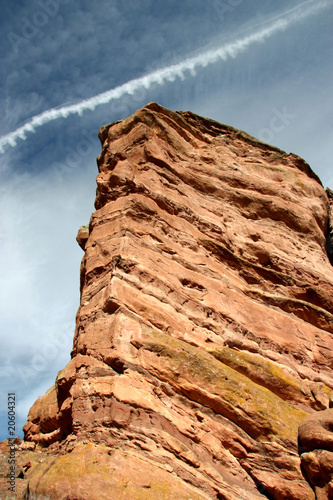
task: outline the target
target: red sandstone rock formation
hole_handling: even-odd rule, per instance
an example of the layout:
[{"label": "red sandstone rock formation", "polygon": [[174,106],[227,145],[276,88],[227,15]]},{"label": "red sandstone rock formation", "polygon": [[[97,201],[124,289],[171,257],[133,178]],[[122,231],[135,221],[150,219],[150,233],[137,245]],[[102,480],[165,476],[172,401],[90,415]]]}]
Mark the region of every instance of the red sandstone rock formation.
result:
[{"label": "red sandstone rock formation", "polygon": [[317,500],[333,499],[333,409],[329,409],[309,415],[299,427],[299,437],[301,456],[301,462],[307,476],[315,491]]},{"label": "red sandstone rock formation", "polygon": [[[331,496],[327,443],[332,441],[332,410],[328,409],[333,380],[333,269],[325,250],[329,219],[329,199],[317,177],[303,159],[260,142],[238,130],[188,112],[172,112],[152,102],[128,118],[101,128],[99,136],[103,147],[98,162],[96,209],[88,226],[80,229],[77,240],[85,252],[81,267],[81,297],[71,361],[57,376],[55,386],[32,406],[26,426],[21,460],[31,460],[26,476],[30,498],[67,499],[146,499],[309,500],[320,494]],[[320,439],[312,430],[311,417],[328,423]],[[326,465],[324,485],[317,487],[320,456]]]}]

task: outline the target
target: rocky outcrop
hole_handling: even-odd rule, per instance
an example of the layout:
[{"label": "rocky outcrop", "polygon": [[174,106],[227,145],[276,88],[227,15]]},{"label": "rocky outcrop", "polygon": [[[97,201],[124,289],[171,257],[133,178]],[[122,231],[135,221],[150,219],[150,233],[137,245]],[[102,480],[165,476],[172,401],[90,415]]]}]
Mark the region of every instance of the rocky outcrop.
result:
[{"label": "rocky outcrop", "polygon": [[[81,267],[81,295],[71,361],[57,376],[55,386],[32,406],[25,428],[25,446],[36,446],[36,451],[22,451],[32,464],[26,473],[30,498],[71,499],[123,498],[260,500],[264,498],[298,500],[315,499],[314,465],[309,477],[307,464],[316,462],[327,471],[329,448],[309,458],[316,444],[309,422],[330,419],[329,401],[333,383],[333,270],[325,250],[329,221],[329,199],[317,177],[303,159],[263,143],[238,130],[188,112],[172,112],[152,102],[128,118],[100,129],[102,152],[98,159],[96,208],[88,226],[79,230],[78,241],[85,252]],[[328,424],[323,439],[327,441],[332,430]],[[33,463],[38,452],[45,462]]]},{"label": "rocky outcrop", "polygon": [[301,456],[301,463],[307,477],[315,490],[317,500],[333,499],[333,399],[331,399],[330,409],[313,414],[306,418],[299,428],[299,440]]}]

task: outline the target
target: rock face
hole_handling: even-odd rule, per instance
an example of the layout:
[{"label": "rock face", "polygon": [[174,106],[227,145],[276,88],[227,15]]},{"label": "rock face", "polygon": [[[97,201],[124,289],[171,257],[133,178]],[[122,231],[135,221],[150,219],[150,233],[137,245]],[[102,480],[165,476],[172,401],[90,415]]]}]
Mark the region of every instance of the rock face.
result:
[{"label": "rock face", "polygon": [[306,474],[314,488],[317,500],[333,499],[333,409],[329,409],[315,414],[310,415],[299,427],[299,437],[301,456],[301,462]]},{"label": "rock face", "polygon": [[[71,361],[58,375],[54,386],[30,408],[21,455],[32,464],[26,473],[30,498],[67,499],[210,499],[243,500],[275,499],[308,500],[332,496],[332,412],[329,401],[333,383],[333,269],[327,254],[330,201],[317,177],[303,159],[260,142],[238,130],[188,112],[172,112],[152,102],[128,118],[101,128],[99,135],[103,147],[98,162],[96,209],[88,227],[79,228],[78,241],[85,252],[81,267],[81,295]],[[317,488],[320,466],[326,470],[324,484]]]}]

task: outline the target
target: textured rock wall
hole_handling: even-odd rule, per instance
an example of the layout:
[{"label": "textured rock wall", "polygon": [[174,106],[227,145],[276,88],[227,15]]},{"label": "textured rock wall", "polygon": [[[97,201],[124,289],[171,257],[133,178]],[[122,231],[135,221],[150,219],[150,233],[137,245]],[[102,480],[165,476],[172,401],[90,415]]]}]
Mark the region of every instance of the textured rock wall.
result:
[{"label": "textured rock wall", "polygon": [[[42,455],[45,467],[33,465],[28,471],[30,499],[43,495],[53,499],[107,499],[164,498],[245,500],[265,498],[299,500],[314,499],[316,485],[304,468],[313,449],[306,419],[330,414],[329,400],[333,384],[333,270],[326,252],[330,200],[317,177],[303,159],[260,142],[242,132],[187,112],[172,112],[152,102],[128,118],[100,129],[102,152],[98,159],[96,208],[87,227],[80,228],[77,241],[85,251],[81,267],[81,295],[71,361],[57,376],[55,386],[32,406],[25,429],[25,458]],[[317,492],[328,495],[330,476]],[[303,422],[302,445],[299,449],[298,428]],[[327,429],[322,448],[332,434]]]}]

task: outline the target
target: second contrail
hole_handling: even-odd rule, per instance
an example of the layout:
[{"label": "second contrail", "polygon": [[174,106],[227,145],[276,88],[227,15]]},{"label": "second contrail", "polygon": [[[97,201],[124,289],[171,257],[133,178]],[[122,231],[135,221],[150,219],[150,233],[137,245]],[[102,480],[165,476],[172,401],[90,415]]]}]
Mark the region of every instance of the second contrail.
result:
[{"label": "second contrail", "polygon": [[196,56],[188,58],[179,63],[157,70],[140,78],[134,79],[122,85],[75,104],[51,109],[35,116],[22,126],[0,138],[0,151],[3,152],[4,146],[9,145],[15,147],[18,139],[26,140],[26,132],[35,132],[36,128],[59,118],[65,118],[73,114],[81,114],[87,110],[93,110],[98,106],[118,99],[127,94],[132,95],[138,90],[143,88],[148,89],[153,84],[163,85],[167,81],[174,81],[176,77],[184,78],[187,71],[193,74],[196,68],[203,67],[230,58],[234,58],[255,43],[264,41],[276,33],[286,29],[295,23],[314,14],[329,5],[330,1],[317,1],[309,0],[286,12],[256,32],[228,43],[216,49],[210,50]]}]

